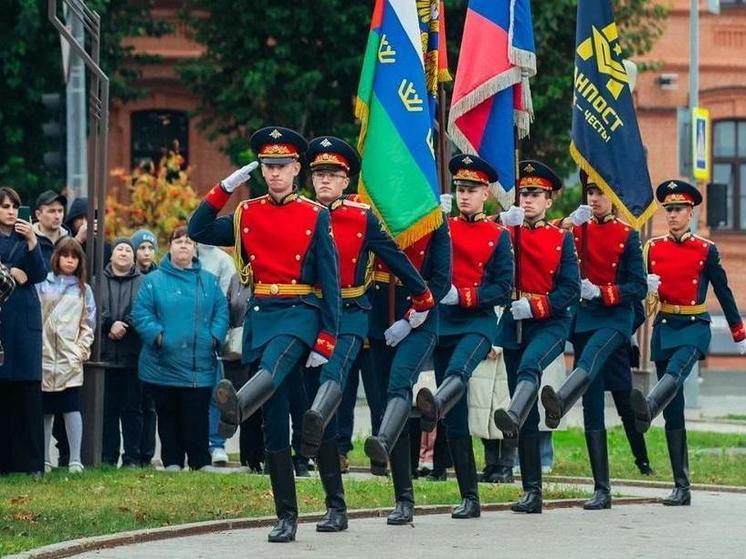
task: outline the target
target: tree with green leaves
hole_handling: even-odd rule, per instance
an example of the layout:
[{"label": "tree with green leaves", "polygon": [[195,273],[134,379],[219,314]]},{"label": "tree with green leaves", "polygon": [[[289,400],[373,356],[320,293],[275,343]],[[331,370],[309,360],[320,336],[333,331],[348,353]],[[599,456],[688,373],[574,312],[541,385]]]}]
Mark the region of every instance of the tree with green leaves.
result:
[{"label": "tree with green leaves", "polygon": [[[190,0],[183,16],[193,30],[195,38],[206,47],[205,55],[182,65],[180,73],[185,85],[200,97],[201,126],[214,138],[226,138],[226,150],[237,163],[252,155],[247,152],[247,134],[268,122],[294,127],[307,136],[332,132],[354,143],[358,131],[352,115],[353,100],[357,87],[372,9],[375,1],[318,0],[305,3],[268,4],[259,0]],[[576,0],[533,0],[532,7],[537,48],[538,74],[531,84],[536,118],[529,139],[523,143],[523,153],[546,161],[564,175],[575,167],[568,153],[575,40]],[[668,11],[654,0],[615,0],[616,15],[626,55],[633,56],[648,52],[661,32]],[[454,66],[457,60],[468,0],[447,0],[446,7],[449,59]]]},{"label": "tree with green leaves", "polygon": [[[44,93],[65,93],[59,35],[47,18],[47,0],[0,0],[3,16],[0,20],[0,34],[3,38],[3,47],[0,51],[0,81],[3,89],[0,109],[0,183],[15,186],[26,202],[32,201],[37,193],[48,188],[58,189],[63,186],[58,179],[53,178],[43,164],[43,154],[48,148],[41,126],[49,117],[43,107],[41,99]],[[136,84],[141,72],[136,68],[143,63],[153,62],[153,58],[136,53],[133,47],[124,45],[123,41],[126,37],[163,35],[171,29],[170,24],[153,20],[150,14],[154,0],[89,0],[86,5],[101,15],[101,50],[102,66],[111,79],[111,97],[125,100],[135,98],[147,93]]]}]

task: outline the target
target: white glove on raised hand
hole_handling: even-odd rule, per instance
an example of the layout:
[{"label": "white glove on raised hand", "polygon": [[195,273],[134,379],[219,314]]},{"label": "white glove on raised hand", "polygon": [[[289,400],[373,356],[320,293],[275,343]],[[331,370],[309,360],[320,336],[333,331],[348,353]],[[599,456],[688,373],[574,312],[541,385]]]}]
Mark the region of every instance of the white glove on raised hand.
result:
[{"label": "white glove on raised hand", "polygon": [[396,322],[384,332],[384,336],[387,346],[394,347],[400,343],[412,331],[412,327],[407,319],[401,319]]},{"label": "white glove on raised hand", "polygon": [[739,354],[742,355],[746,354],[746,339],[738,342],[736,342],[736,344]]},{"label": "white glove on raised hand", "polygon": [[429,314],[429,309],[424,311],[413,311],[409,314],[407,318],[409,323],[412,328],[416,328],[423,324],[427,318]]},{"label": "white glove on raised hand", "polygon": [[529,319],[533,317],[529,301],[525,298],[521,298],[511,303],[511,312],[515,320]]},{"label": "white glove on raised hand", "polygon": [[581,282],[581,298],[585,300],[591,300],[600,297],[601,293],[600,288],[589,280],[584,278]]},{"label": "white glove on raised hand", "polygon": [[513,205],[506,211],[500,213],[500,220],[503,225],[508,226],[521,226],[525,218],[525,213],[524,209],[518,206]]},{"label": "white glove on raised hand", "polygon": [[444,305],[459,305],[459,296],[457,288],[453,285],[451,285],[450,289],[446,295],[441,299],[440,303]]},{"label": "white glove on raised hand", "polygon": [[318,367],[327,363],[328,359],[322,355],[312,350],[308,357],[305,365],[307,368],[311,368]]},{"label": "white glove on raised hand", "polygon": [[656,274],[648,274],[647,277],[648,294],[657,294],[661,281],[660,276]]},{"label": "white glove on raised hand", "polygon": [[569,217],[572,222],[574,226],[579,226],[590,221],[592,215],[592,211],[590,205],[580,205],[577,209],[570,213]]},{"label": "white glove on raised hand", "polygon": [[440,206],[443,212],[447,215],[451,213],[452,209],[453,195],[449,193],[447,194],[440,194]]},{"label": "white glove on raised hand", "polygon": [[221,181],[221,185],[228,193],[232,193],[242,184],[250,179],[250,174],[259,166],[259,162],[254,161],[239,169]]}]

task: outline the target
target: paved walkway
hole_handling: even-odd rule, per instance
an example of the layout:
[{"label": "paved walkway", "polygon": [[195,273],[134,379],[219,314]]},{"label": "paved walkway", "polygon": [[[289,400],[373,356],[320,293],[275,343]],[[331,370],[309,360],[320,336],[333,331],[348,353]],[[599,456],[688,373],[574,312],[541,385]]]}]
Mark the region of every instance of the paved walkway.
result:
[{"label": "paved walkway", "polygon": [[[581,559],[627,559],[631,557],[653,557],[660,559],[743,557],[746,543],[743,514],[746,509],[746,495],[721,493],[695,492],[692,507],[668,508],[655,504],[617,506],[609,511],[589,512],[576,508],[547,511],[541,515],[521,515],[508,512],[491,512],[474,521],[456,521],[445,515],[418,516],[412,526],[388,527],[383,518],[352,520],[348,531],[340,534],[322,534],[315,532],[313,524],[301,524],[295,544],[269,544],[266,540],[268,528],[245,529],[152,542],[87,553],[76,557],[90,559],[145,559],[239,557],[263,558],[268,557],[288,559],[314,557],[391,557],[424,558],[521,557],[542,556]],[[638,488],[616,487],[626,495],[664,496],[667,491]]]}]

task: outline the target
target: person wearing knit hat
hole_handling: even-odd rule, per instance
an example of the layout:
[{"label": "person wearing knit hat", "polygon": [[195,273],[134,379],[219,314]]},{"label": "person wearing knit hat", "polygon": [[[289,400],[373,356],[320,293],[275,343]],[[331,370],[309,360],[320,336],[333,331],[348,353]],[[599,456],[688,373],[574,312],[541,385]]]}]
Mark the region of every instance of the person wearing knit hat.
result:
[{"label": "person wearing knit hat", "polygon": [[155,258],[158,248],[157,238],[153,233],[145,229],[141,229],[132,234],[131,241],[134,248],[137,266],[141,273],[145,275],[159,268],[155,262]]},{"label": "person wearing knit hat", "polygon": [[130,237],[117,237],[112,244],[112,257],[103,270],[101,306],[102,336],[102,356],[107,364],[105,371],[102,459],[104,463],[116,466],[120,456],[120,428],[124,440],[122,462],[123,466],[139,466],[150,461],[149,457],[142,458],[143,422],[141,408],[142,390],[137,372],[138,359],[141,347],[140,339],[132,324],[131,311],[142,277],[135,263],[135,249]]}]

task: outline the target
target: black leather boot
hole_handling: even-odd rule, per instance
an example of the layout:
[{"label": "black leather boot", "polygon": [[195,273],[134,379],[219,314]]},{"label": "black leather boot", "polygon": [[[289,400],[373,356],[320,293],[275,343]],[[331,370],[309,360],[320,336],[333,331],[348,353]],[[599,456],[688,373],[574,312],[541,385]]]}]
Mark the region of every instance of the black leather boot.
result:
[{"label": "black leather boot", "polygon": [[644,433],[648,430],[653,419],[661,413],[676,395],[678,388],[676,381],[672,375],[668,374],[664,374],[646,398],[642,392],[636,389],[631,390],[630,404],[634,414],[635,420],[635,427],[639,433]]},{"label": "black leather boot", "polygon": [[322,441],[323,433],[329,422],[332,418],[342,400],[342,391],[339,383],[330,380],[323,383],[318,390],[311,406],[305,413],[303,418],[301,451],[303,455],[314,458],[317,454]]},{"label": "black leather boot", "polygon": [[326,513],[316,526],[317,532],[338,532],[348,529],[347,513],[340,467],[339,454],[335,438],[322,442],[318,450],[317,465],[320,477],[325,493]]},{"label": "black leather boot", "polygon": [[387,524],[392,525],[403,525],[412,523],[414,514],[414,496],[412,480],[409,447],[410,442],[408,433],[404,433],[399,437],[390,454],[391,470],[396,502],[394,510],[388,515]]},{"label": "black leather boot", "polygon": [[680,430],[666,431],[666,438],[673,475],[675,487],[671,494],[667,497],[663,499],[663,504],[667,506],[687,506],[691,504],[691,500],[690,485],[688,473],[688,453],[686,429],[678,429]]},{"label": "black leather boot", "polygon": [[485,466],[480,475],[479,476],[479,482],[494,483],[490,478],[497,468],[499,455],[499,440],[489,439],[481,439],[483,444],[484,450]]},{"label": "black leather boot", "polygon": [[634,417],[630,415],[621,418],[625,432],[630,448],[635,459],[635,463],[642,475],[649,476],[655,475],[650,465],[645,440],[643,434],[639,433],[635,427]]},{"label": "black leather boot", "polygon": [[476,467],[472,445],[472,438],[468,436],[448,440],[460,493],[462,500],[461,504],[454,509],[451,516],[456,519],[478,518],[481,512],[478,490]]},{"label": "black leather boot", "polygon": [[466,386],[461,377],[454,375],[449,375],[443,381],[436,391],[435,395],[427,388],[422,388],[418,393],[416,399],[416,406],[421,413],[420,423],[422,431],[427,432],[431,432],[437,427],[437,422],[441,419],[448,413],[464,394]]},{"label": "black leather boot", "polygon": [[236,392],[231,380],[225,379],[220,380],[215,389],[216,404],[221,415],[218,427],[219,434],[225,438],[229,438],[234,435],[239,425],[253,414],[271,397],[275,390],[272,374],[262,368]]},{"label": "black leather boot", "polygon": [[541,513],[543,504],[542,493],[541,468],[539,444],[539,438],[538,433],[529,435],[521,434],[518,441],[518,449],[524,494],[522,498],[511,506],[511,510],[515,512],[528,513]]},{"label": "black leather boot", "polygon": [[541,400],[546,410],[545,419],[545,423],[547,427],[554,429],[558,427],[561,419],[575,403],[585,392],[590,384],[590,377],[587,371],[581,368],[575,368],[572,372],[562,383],[556,392],[553,387],[547,385],[542,389],[541,396]]},{"label": "black leather boot", "polygon": [[611,501],[608,458],[607,439],[607,434],[605,430],[598,430],[596,431],[587,431],[585,435],[587,446],[594,482],[594,493],[590,499],[584,503],[583,508],[587,510],[611,509]]},{"label": "black leather boot", "polygon": [[[371,474],[376,475],[386,475],[389,456],[393,448],[400,437],[408,419],[411,407],[410,402],[403,398],[395,397],[388,401],[380,427],[377,435],[368,437],[365,442],[364,451],[371,461]],[[411,460],[407,458],[407,464]]]},{"label": "black leather boot", "polygon": [[292,459],[296,478],[297,477],[301,477],[306,478],[311,477],[311,469],[308,457],[301,455],[296,454]]},{"label": "black leather boot", "polygon": [[520,429],[529,413],[537,398],[538,390],[538,386],[529,381],[520,381],[517,385],[507,410],[501,408],[495,411],[494,416],[495,425],[503,432],[504,437],[509,438],[516,438]]},{"label": "black leather boot", "polygon": [[277,452],[267,451],[267,462],[278,520],[273,527],[268,536],[268,542],[289,542],[295,540],[298,512],[293,466],[290,447]]}]

